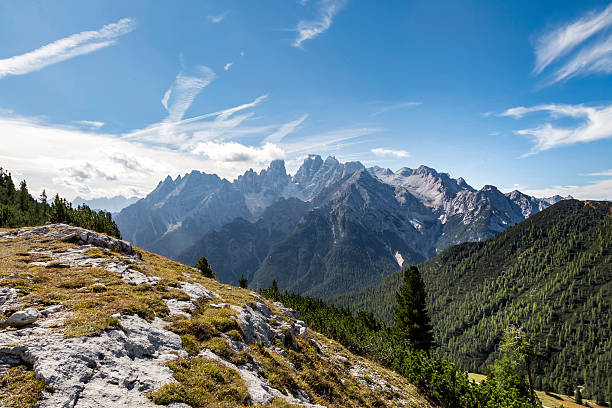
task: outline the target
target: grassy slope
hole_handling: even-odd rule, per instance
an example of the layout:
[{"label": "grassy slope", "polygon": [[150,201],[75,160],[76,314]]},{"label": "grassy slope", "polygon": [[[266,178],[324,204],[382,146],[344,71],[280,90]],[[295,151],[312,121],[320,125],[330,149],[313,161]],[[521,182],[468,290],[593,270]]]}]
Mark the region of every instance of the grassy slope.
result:
[{"label": "grassy slope", "polygon": [[[247,351],[239,353],[232,351],[221,334],[240,339],[242,335],[230,309],[212,309],[207,302],[196,302],[197,307],[191,320],[174,316],[170,318],[163,298],[185,298],[186,294],[174,287],[181,281],[196,282],[217,293],[229,304],[241,306],[261,301],[252,291],[230,286],[199,276],[194,269],[155,254],[140,250],[144,265],[137,266],[143,273],[164,278],[158,285],[130,286],[106,269],[89,267],[71,268],[60,265],[32,266],[29,262],[49,260],[31,252],[35,247],[61,252],[77,245],[65,242],[23,237],[1,242],[0,248],[0,287],[12,287],[18,289],[26,307],[43,308],[48,305],[61,303],[73,314],[55,329],[69,336],[94,336],[104,330],[115,330],[116,321],[110,317],[115,313],[136,314],[149,320],[156,316],[166,318],[169,329],[181,335],[184,347],[190,354],[191,358],[168,363],[178,382],[163,387],[150,396],[156,403],[183,401],[195,407],[206,406],[215,407],[236,406],[247,402],[244,384],[235,371],[208,360],[195,357],[198,351],[207,348],[238,364],[257,358],[266,367],[265,376],[272,385],[280,389],[298,387],[306,391],[314,402],[331,407],[392,407],[396,405],[395,396],[385,391],[375,392],[358,382],[349,372],[349,366],[316,352],[308,342],[298,338],[299,350],[283,344],[274,345],[287,350],[287,357],[272,353],[263,347],[251,345]],[[331,354],[344,356],[353,364],[359,364],[391,383],[418,406],[429,406],[426,400],[400,376],[369,361],[352,354],[339,344],[311,330],[312,337]],[[0,377],[0,405],[30,407],[40,395],[29,395],[28,387],[34,387],[39,394],[41,385],[32,386],[30,374],[25,373],[23,383],[9,382]],[[22,404],[13,403],[4,396],[16,387],[26,389]],[[91,255],[129,260],[118,253],[91,249]],[[282,401],[273,401],[272,407],[289,407]],[[280,316],[278,308],[272,304],[267,305]],[[99,283],[105,284],[105,290],[99,290]]]},{"label": "grassy slope", "polygon": [[[609,392],[606,368],[612,366],[612,319],[609,312],[612,306],[612,203],[569,200],[559,203],[486,242],[459,244],[421,265],[421,270],[429,293],[428,306],[442,352],[449,360],[457,362],[465,369],[482,372],[494,356],[495,347],[504,328],[511,323],[523,326],[532,337],[540,354],[536,384],[544,389],[569,392],[573,384],[586,384],[588,393],[594,391]],[[401,284],[402,274],[396,273],[385,280],[378,288],[334,299],[341,305],[372,311],[386,321],[392,320],[396,288]]]}]

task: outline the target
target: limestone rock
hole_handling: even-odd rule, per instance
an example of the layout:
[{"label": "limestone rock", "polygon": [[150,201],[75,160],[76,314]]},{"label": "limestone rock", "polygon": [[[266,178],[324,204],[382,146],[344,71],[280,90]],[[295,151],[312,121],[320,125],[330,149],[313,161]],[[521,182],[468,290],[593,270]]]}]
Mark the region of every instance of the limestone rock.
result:
[{"label": "limestone rock", "polygon": [[5,327],[7,326],[20,327],[33,323],[39,318],[41,314],[37,309],[33,308],[28,308],[14,313],[2,323],[2,326]]}]

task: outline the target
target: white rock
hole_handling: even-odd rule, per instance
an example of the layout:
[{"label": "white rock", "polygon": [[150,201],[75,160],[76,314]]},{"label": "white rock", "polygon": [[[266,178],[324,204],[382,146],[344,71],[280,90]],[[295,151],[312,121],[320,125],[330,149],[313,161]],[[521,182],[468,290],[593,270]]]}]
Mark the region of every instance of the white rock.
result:
[{"label": "white rock", "polygon": [[48,316],[48,315],[60,312],[63,308],[63,305],[59,304],[58,305],[54,305],[50,306],[40,312],[44,316]]},{"label": "white rock", "polygon": [[163,321],[156,319],[151,324],[136,316],[120,316],[121,330],[106,331],[95,337],[67,338],[50,328],[33,326],[12,332],[8,331],[0,332],[0,356],[9,356],[31,364],[38,378],[44,379],[47,385],[54,388],[54,393],[46,393],[36,407],[45,408],[68,407],[82,408],[105,407],[157,407],[145,395],[160,388],[163,384],[174,381],[171,370],[164,364],[171,359],[175,359],[177,355],[188,356],[182,349],[180,336],[163,329]]},{"label": "white rock", "polygon": [[1,324],[5,326],[21,327],[33,323],[41,316],[40,312],[34,308],[28,308],[14,313],[7,319]]}]

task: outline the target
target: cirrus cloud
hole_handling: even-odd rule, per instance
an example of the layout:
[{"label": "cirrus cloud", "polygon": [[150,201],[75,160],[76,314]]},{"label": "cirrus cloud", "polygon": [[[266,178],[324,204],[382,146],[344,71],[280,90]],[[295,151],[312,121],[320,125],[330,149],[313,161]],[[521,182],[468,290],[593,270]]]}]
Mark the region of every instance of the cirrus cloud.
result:
[{"label": "cirrus cloud", "polygon": [[612,105],[597,107],[592,107],[581,105],[549,104],[530,107],[517,107],[506,110],[499,115],[519,119],[528,114],[536,112],[547,112],[552,119],[571,118],[582,121],[573,127],[564,127],[556,126],[551,123],[545,123],[534,128],[516,130],[515,134],[531,136],[535,143],[531,150],[521,157],[524,157],[557,147],[612,138]]},{"label": "cirrus cloud", "polygon": [[11,75],[22,75],[37,71],[47,66],[58,63],[71,58],[93,52],[102,48],[116,44],[117,38],[130,32],[135,28],[135,23],[133,19],[129,18],[123,18],[117,22],[103,26],[99,31],[85,31],[53,42],[28,53],[0,60],[0,78]]}]

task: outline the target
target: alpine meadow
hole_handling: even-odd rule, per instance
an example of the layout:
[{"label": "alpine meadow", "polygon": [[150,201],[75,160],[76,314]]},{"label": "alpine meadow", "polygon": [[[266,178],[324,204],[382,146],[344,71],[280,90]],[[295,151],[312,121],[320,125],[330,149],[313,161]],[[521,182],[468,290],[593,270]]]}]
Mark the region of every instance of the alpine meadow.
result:
[{"label": "alpine meadow", "polygon": [[484,2],[391,0],[383,2],[348,0],[181,0],[174,2],[100,0],[52,2],[24,0],[0,3],[0,127],[0,408],[156,408],[300,408],[599,408],[612,407],[612,4],[609,0]]}]

